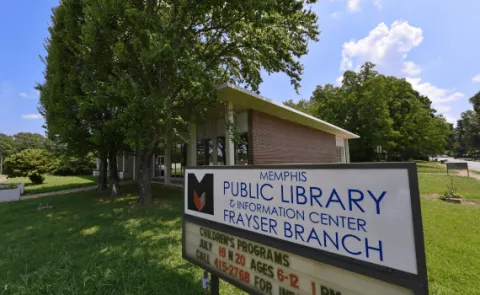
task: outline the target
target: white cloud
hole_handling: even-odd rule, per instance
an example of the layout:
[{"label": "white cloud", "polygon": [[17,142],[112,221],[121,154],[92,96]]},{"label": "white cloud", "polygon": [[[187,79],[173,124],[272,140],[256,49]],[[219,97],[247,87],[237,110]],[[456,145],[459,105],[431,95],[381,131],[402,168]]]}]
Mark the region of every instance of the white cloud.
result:
[{"label": "white cloud", "polygon": [[407,78],[406,80],[411,84],[413,88],[423,95],[428,97],[432,102],[432,107],[445,116],[446,120],[450,122],[449,118],[450,120],[457,121],[454,117],[447,113],[451,108],[451,102],[457,101],[465,96],[462,92],[455,92],[451,90],[445,89],[440,88],[431,84],[432,83],[424,82],[419,78]]},{"label": "white cloud", "polygon": [[[423,33],[421,28],[412,26],[407,21],[394,21],[390,28],[385,23],[381,23],[369,32],[365,38],[344,43],[342,53],[341,70],[353,70],[358,71],[363,64],[368,61],[373,62],[376,66],[376,70],[383,74],[405,77],[415,90],[421,94],[427,96],[432,102],[432,107],[445,116],[450,121],[455,121],[454,117],[448,113],[452,107],[452,103],[464,97],[463,93],[458,92],[438,87],[422,80],[418,75],[422,72],[421,66],[407,59],[409,52],[421,44],[423,40]],[[480,73],[478,78],[480,83]]]},{"label": "white cloud", "polygon": [[339,86],[342,85],[343,79],[343,75],[342,75],[340,76],[336,79],[337,86],[338,84]]},{"label": "white cloud", "polygon": [[445,118],[447,122],[451,123],[455,126],[456,126],[457,120],[454,116],[448,115],[444,115]]},{"label": "white cloud", "polygon": [[338,11],[333,13],[329,16],[333,19],[337,19],[340,18],[340,14],[341,16],[340,11],[339,13]]},{"label": "white cloud", "polygon": [[476,83],[480,83],[480,73],[478,74],[474,77],[473,77],[472,81]]},{"label": "white cloud", "polygon": [[[351,12],[357,12],[361,11],[360,2],[365,0],[348,0],[347,2],[348,10]],[[377,9],[382,9],[383,5],[383,0],[371,0]]]},{"label": "white cloud", "polygon": [[435,107],[435,108],[438,112],[443,114],[449,111],[450,109],[451,111],[452,106],[446,105],[438,105],[438,103]]},{"label": "white cloud", "polygon": [[360,11],[360,0],[348,0],[348,3],[347,3],[349,11],[354,12],[356,12]]},{"label": "white cloud", "polygon": [[[375,28],[369,32],[368,36],[357,41],[352,40],[343,44],[341,70],[345,70],[358,69],[358,67],[368,61],[375,63],[377,70],[387,74],[397,75],[410,65],[415,63],[406,61],[407,55],[412,49],[420,45],[423,40],[423,36],[422,29],[410,25],[405,21],[394,21],[390,29],[385,23],[381,23]],[[414,69],[419,72],[418,66]]]},{"label": "white cloud", "polygon": [[413,62],[409,61],[408,61],[404,63],[404,67],[402,70],[402,72],[406,73],[406,74],[411,76],[415,76],[421,73],[422,70],[420,66],[419,66]]},{"label": "white cloud", "polygon": [[383,6],[383,1],[381,0],[373,0],[375,6],[379,9],[381,9]]},{"label": "white cloud", "polygon": [[23,92],[18,93],[19,96],[24,98],[31,99],[38,99],[40,95],[40,92],[38,90],[34,90],[29,93]]},{"label": "white cloud", "polygon": [[41,119],[42,117],[42,115],[38,114],[25,114],[21,116],[23,120],[24,119],[31,120]]},{"label": "white cloud", "polygon": [[428,96],[433,103],[437,103],[439,104],[449,102],[456,101],[464,97],[464,94],[459,92],[454,92],[450,90],[446,89],[439,88],[427,82],[422,82],[420,78],[406,78],[407,81],[412,84],[413,88],[423,95]]}]

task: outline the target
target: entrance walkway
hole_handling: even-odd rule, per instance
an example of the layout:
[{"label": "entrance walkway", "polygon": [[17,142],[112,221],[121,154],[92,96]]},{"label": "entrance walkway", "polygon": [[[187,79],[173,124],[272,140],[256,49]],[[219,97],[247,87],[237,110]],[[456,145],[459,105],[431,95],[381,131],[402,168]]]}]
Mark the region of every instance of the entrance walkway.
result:
[{"label": "entrance walkway", "polygon": [[[33,199],[45,197],[50,196],[65,194],[80,192],[85,191],[91,191],[96,189],[98,185],[93,185],[95,186],[90,186],[71,189],[58,191],[42,193],[36,194],[24,195],[20,197],[20,201],[23,200]],[[137,181],[129,180],[125,180],[127,181],[122,181],[121,180],[120,185],[135,183]]]},{"label": "entrance walkway", "polygon": [[73,193],[78,192],[95,190],[98,187],[95,185],[96,186],[91,186],[64,190],[52,192],[40,193],[38,194],[24,195],[20,197],[20,200],[24,200],[33,199],[50,196],[56,195]]},{"label": "entrance walkway", "polygon": [[[175,186],[183,187],[184,183],[184,179],[182,178],[171,178],[170,183],[171,181],[170,185]],[[152,182],[159,184],[164,184],[164,178],[162,177],[157,177],[153,179]]]},{"label": "entrance walkway", "polygon": [[[170,183],[173,185],[181,185],[183,188],[183,183],[186,181],[182,178],[177,178],[171,177],[170,179]],[[156,183],[164,184],[164,178],[162,177],[155,177],[152,181]]]}]

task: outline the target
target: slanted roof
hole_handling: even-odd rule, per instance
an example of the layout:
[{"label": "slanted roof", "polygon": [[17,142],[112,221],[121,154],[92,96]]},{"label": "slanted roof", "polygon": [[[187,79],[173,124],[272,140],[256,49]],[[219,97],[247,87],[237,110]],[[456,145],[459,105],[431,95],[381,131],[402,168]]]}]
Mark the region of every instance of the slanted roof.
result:
[{"label": "slanted roof", "polygon": [[220,100],[231,102],[235,107],[239,107],[256,110],[274,116],[309,127],[327,132],[344,138],[351,139],[359,138],[359,136],[332,124],[292,108],[280,103],[278,103],[255,93],[229,83],[225,83],[217,88]]}]

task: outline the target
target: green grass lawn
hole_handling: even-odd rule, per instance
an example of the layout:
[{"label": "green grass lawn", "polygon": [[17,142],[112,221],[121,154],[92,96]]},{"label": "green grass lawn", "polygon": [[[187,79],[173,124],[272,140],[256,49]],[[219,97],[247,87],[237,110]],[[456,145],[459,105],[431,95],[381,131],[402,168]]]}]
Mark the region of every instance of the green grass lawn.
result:
[{"label": "green grass lawn", "polygon": [[447,172],[446,167],[446,165],[436,162],[423,161],[417,160],[419,161],[415,161],[417,165],[417,171],[421,173],[445,173]]},{"label": "green grass lawn", "polygon": [[471,178],[456,176],[438,175],[432,174],[419,174],[419,185],[421,194],[440,194],[444,193],[447,189],[447,184],[451,183],[452,178],[458,191],[464,198],[469,199],[480,199],[480,180],[473,178]]},{"label": "green grass lawn", "polygon": [[430,294],[440,295],[461,294],[480,294],[480,208],[475,206],[457,205],[444,202],[437,200],[430,200],[422,199],[422,212],[424,224],[424,231],[426,248],[427,266],[429,281]]},{"label": "green grass lawn", "polygon": [[[39,200],[30,200],[0,205],[0,231],[2,235],[0,246],[0,294],[204,294],[201,285],[202,270],[181,259],[181,217],[183,212],[182,189],[166,189],[154,184],[155,205],[132,208],[128,205],[136,200],[136,186],[122,187],[124,197],[114,200],[104,196],[109,194],[94,191],[70,194],[68,198],[57,196],[42,198],[41,202],[55,205],[54,209],[37,212]],[[480,289],[480,211],[479,207],[449,204],[436,200],[422,200],[430,292],[437,295],[444,294],[477,294]],[[221,294],[240,294],[244,293],[222,281]]]},{"label": "green grass lawn", "polygon": [[45,180],[43,184],[37,185],[32,184],[28,178],[24,177],[12,178],[8,179],[8,183],[25,183],[25,194],[33,194],[49,192],[57,191],[75,188],[95,185],[98,177],[90,176],[58,176],[46,175]]},{"label": "green grass lawn", "polygon": [[[70,194],[68,198],[55,196],[0,205],[0,231],[2,235],[0,246],[0,294],[177,294],[202,294],[201,281],[202,271],[181,258],[181,241],[182,189],[160,189],[160,185],[154,185],[157,204],[132,209],[128,205],[134,202],[136,197],[133,193],[118,199],[102,198],[102,193],[95,191]],[[242,294],[231,285],[222,282],[222,294]],[[54,209],[37,212],[39,202],[53,204]],[[122,187],[123,191],[136,190],[138,186]]]}]

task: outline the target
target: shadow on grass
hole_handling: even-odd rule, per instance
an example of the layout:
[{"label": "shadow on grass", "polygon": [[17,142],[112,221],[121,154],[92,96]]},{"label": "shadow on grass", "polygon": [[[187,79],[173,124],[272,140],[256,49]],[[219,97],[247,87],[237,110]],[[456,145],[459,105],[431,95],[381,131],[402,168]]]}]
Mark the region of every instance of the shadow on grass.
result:
[{"label": "shadow on grass", "polygon": [[[156,205],[132,207],[136,197],[136,185],[122,186],[122,196],[117,199],[110,199],[107,192],[85,192],[61,196],[44,198],[0,205],[0,231],[2,235],[0,246],[0,284],[3,290],[0,294],[175,294],[202,294],[201,283],[201,271],[181,258],[181,218],[183,210],[182,190],[154,187]],[[53,204],[54,209],[37,212],[39,202]]]}]

